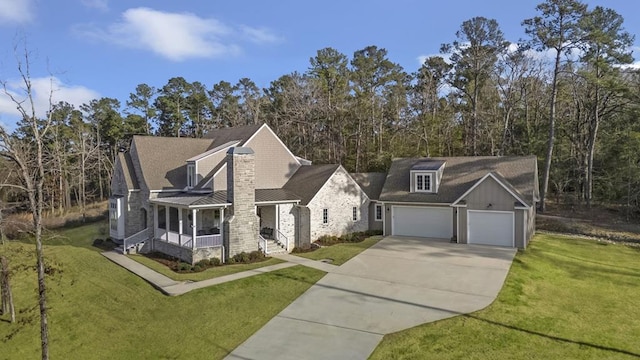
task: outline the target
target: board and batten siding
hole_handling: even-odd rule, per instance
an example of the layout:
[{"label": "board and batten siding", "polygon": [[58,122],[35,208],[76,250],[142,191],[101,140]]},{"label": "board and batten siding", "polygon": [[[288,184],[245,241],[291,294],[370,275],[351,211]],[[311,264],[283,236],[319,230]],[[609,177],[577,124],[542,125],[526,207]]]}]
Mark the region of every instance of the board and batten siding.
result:
[{"label": "board and batten siding", "polygon": [[[267,126],[263,126],[242,146],[249,147],[255,152],[255,163],[256,189],[270,189],[281,188],[290,179],[300,166],[300,164],[279,139]],[[223,190],[227,189],[226,169],[223,167],[215,175],[213,181],[213,187],[214,191]]]},{"label": "board and batten siding", "polygon": [[524,218],[529,215],[529,210],[515,209],[516,198],[512,195],[500,184],[493,177],[488,177],[468,194],[463,199],[466,203],[466,207],[458,207],[458,242],[465,244],[469,242],[467,238],[468,232],[467,210],[474,210],[497,211],[513,211],[515,216],[514,227],[515,241],[516,247],[521,248],[526,247],[526,236],[530,236],[527,228],[530,227],[529,220]]},{"label": "board and batten siding", "polygon": [[[338,167],[334,173],[321,188],[307,206],[309,208],[310,224],[310,238],[312,242],[324,235],[335,235],[337,236],[349,233],[368,230],[369,221],[369,199],[360,187],[342,167]],[[323,225],[323,209],[328,209],[328,223]],[[353,207],[357,207],[358,211],[358,220],[353,222]]]}]

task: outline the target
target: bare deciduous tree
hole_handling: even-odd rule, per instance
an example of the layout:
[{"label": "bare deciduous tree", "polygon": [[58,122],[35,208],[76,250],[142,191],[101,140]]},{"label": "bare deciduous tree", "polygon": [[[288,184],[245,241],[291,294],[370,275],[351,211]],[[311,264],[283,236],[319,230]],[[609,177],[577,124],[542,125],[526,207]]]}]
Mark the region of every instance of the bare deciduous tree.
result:
[{"label": "bare deciduous tree", "polygon": [[17,68],[21,81],[23,94],[17,94],[9,89],[6,81],[2,81],[3,93],[13,102],[21,117],[19,125],[28,130],[28,135],[21,137],[9,133],[4,127],[0,127],[0,156],[13,163],[17,167],[21,183],[12,185],[22,189],[27,195],[29,208],[32,214],[33,229],[36,245],[38,288],[39,300],[42,360],[49,358],[47,308],[43,249],[42,244],[42,222],[44,202],[44,193],[43,189],[45,180],[44,153],[44,139],[51,125],[51,113],[53,88],[49,93],[48,109],[46,109],[47,118],[42,119],[37,116],[31,77],[29,52],[25,49],[24,54],[17,57]]}]

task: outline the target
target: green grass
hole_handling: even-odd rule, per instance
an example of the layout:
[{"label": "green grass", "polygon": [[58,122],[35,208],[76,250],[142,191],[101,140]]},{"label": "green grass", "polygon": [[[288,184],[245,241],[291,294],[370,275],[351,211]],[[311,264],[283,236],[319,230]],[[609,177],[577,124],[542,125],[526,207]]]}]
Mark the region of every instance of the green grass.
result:
[{"label": "green grass", "polygon": [[343,264],[347,261],[381,240],[383,236],[373,236],[357,243],[342,243],[320,248],[314,251],[305,253],[298,253],[294,255],[314,260],[331,259],[333,260],[332,265],[339,265]]},{"label": "green grass", "polygon": [[640,357],[640,305],[640,249],[560,236],[538,235],[526,251],[518,253],[502,290],[494,303],[482,311],[418,327],[386,336],[373,354],[371,359],[623,359]]},{"label": "green grass", "polygon": [[176,281],[186,281],[184,280],[199,281],[236,273],[272,265],[285,262],[281,260],[273,258],[260,262],[248,264],[236,264],[213,267],[200,272],[190,273],[178,273],[170,269],[169,267],[143,255],[129,255],[130,258]]},{"label": "green grass", "polygon": [[[164,296],[141,279],[103,257],[98,249],[90,245],[94,237],[100,234],[99,223],[62,231],[60,236],[45,241],[46,264],[56,271],[47,277],[51,357],[63,359],[220,359],[245,340],[325,274],[319,271],[298,266],[190,292],[177,297]],[[8,257],[13,270],[12,287],[18,322],[14,325],[0,320],[0,359],[39,359],[39,317],[37,299],[34,246],[28,243],[11,242],[0,247],[0,253]]]}]

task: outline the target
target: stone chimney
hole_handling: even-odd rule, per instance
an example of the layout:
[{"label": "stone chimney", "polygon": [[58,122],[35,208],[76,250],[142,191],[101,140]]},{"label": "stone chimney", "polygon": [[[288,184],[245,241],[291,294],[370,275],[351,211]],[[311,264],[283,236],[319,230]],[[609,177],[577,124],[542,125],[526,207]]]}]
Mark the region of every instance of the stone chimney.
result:
[{"label": "stone chimney", "polygon": [[231,257],[239,253],[258,250],[259,221],[255,209],[255,156],[253,150],[248,147],[231,147],[227,153],[227,201],[233,205],[228,209],[224,224],[224,240],[227,256]]}]

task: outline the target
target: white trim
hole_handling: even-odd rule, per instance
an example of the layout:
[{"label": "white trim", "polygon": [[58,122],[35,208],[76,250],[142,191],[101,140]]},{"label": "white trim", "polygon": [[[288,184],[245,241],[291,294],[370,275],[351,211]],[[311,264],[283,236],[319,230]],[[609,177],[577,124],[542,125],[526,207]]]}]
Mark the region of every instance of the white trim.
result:
[{"label": "white trim", "polygon": [[500,185],[510,194],[522,204],[527,204],[527,202],[520,198],[517,194],[513,192],[491,172],[489,172],[479,180],[469,189],[462,195],[456,200],[452,204],[452,206],[456,204],[463,199],[477,187],[486,179],[489,177],[493,178],[496,182]]},{"label": "white trim", "polygon": [[135,192],[139,192],[142,190],[138,189],[131,189],[126,191],[130,192],[129,193]]},{"label": "white trim", "polygon": [[265,123],[263,123],[261,127],[255,132],[244,142],[243,146],[248,147],[250,142],[257,136],[257,134],[265,128],[275,137],[280,144],[294,160],[298,165],[301,165],[300,161],[296,158],[296,157],[282,141],[269,126]]},{"label": "white trim", "polygon": [[[411,192],[424,193],[435,193],[436,184],[435,183],[435,171],[415,170],[411,170],[410,172],[413,179],[413,189],[411,189]],[[418,189],[418,176],[429,177],[429,189],[424,189],[425,185],[425,181],[423,177],[423,189]]]},{"label": "white trim", "polygon": [[[508,211],[488,210],[467,210],[467,217],[466,221],[467,225],[467,244],[474,244],[469,241],[470,237],[470,229],[469,225],[470,213],[474,212],[483,213],[507,213],[512,215],[512,225],[513,227],[511,232],[512,236],[512,242],[511,247],[515,249],[515,231],[516,231],[515,227],[516,223],[515,218],[515,211]],[[487,245],[492,246],[491,244],[479,244],[482,245]],[[493,245],[496,246],[498,245]]]},{"label": "white trim", "polygon": [[407,205],[424,206],[428,206],[443,207],[452,206],[452,204],[448,203],[438,203],[418,202],[406,202],[389,200],[384,202],[385,204],[396,205]]},{"label": "white trim", "polygon": [[194,188],[196,184],[197,170],[197,164],[194,162],[190,161],[188,162],[187,163],[187,184],[186,189],[190,190],[190,189]]},{"label": "white trim", "polygon": [[458,208],[454,211],[456,211],[456,243],[460,243],[460,209]]},{"label": "white trim", "polygon": [[467,206],[467,204],[455,204],[457,205],[452,204],[448,206],[451,206],[449,207],[462,208],[466,208]]},{"label": "white trim", "polygon": [[262,206],[260,205],[265,205],[284,204],[299,204],[300,200],[288,200],[284,201],[269,201],[255,202],[255,205]]},{"label": "white trim", "polygon": [[[523,223],[523,227],[522,225],[523,231],[523,240],[522,238],[523,244],[523,248],[526,248],[527,246],[527,240],[528,220],[528,216],[527,211],[523,211],[522,219]],[[515,227],[515,222],[514,225]]]},{"label": "white trim", "polygon": [[232,140],[224,144],[220,145],[215,148],[190,158],[185,161],[189,162],[196,162],[218,153],[222,151],[227,150],[231,147],[237,146],[240,142],[239,140]]},{"label": "white trim", "polygon": [[[374,203],[374,221],[379,222],[384,221],[384,204],[378,203]],[[381,214],[380,219],[378,219],[377,214],[377,208],[380,207],[381,209],[380,216]]]},{"label": "white trim", "polygon": [[519,210],[529,210],[530,207],[527,207],[515,206],[514,209]]}]

